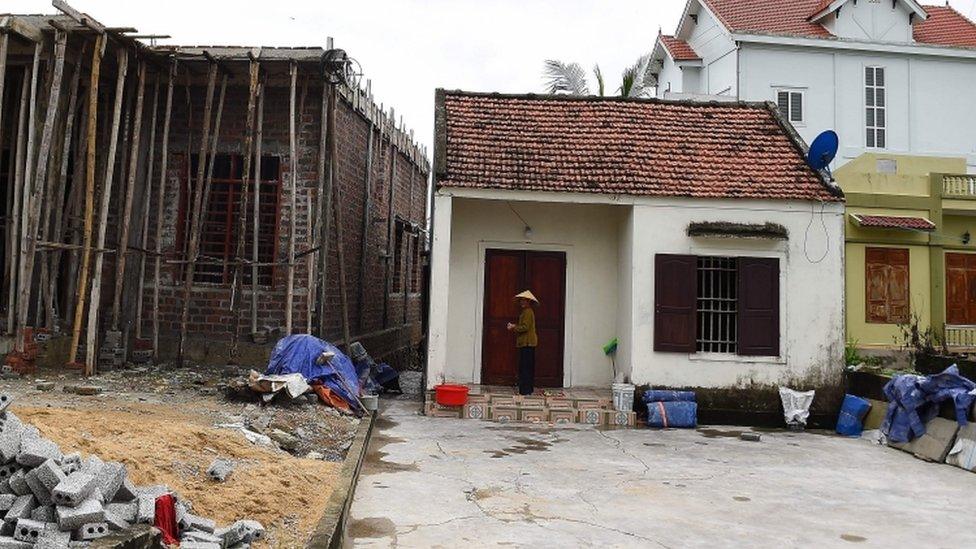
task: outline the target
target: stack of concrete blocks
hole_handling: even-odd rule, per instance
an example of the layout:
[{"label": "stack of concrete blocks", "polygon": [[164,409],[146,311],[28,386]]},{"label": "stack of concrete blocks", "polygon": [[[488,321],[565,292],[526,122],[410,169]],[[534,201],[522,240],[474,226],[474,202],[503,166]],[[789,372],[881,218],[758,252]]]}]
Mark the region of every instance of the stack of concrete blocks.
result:
[{"label": "stack of concrete blocks", "polygon": [[[157,497],[173,492],[164,486],[137,487],[128,479],[125,466],[117,462],[104,462],[95,455],[82,459],[79,453],[63,454],[56,443],[42,437],[36,428],[25,424],[7,408],[12,400],[8,395],[0,395],[0,526],[0,549],[46,549],[88,546],[91,541],[138,524],[154,524]],[[190,503],[174,494],[182,547],[186,549],[244,549],[265,533],[263,527],[255,521],[242,520],[220,530],[212,520],[192,514]]]},{"label": "stack of concrete blocks", "polygon": [[109,371],[124,366],[126,358],[126,350],[123,343],[122,331],[106,331],[99,354],[98,361],[100,370],[105,371]]}]

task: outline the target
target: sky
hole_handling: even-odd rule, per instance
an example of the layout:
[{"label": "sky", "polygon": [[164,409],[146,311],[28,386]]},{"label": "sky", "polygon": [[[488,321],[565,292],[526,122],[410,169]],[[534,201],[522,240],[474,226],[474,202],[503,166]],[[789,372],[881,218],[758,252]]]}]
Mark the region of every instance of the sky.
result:
[{"label": "sky", "polygon": [[[350,3],[333,0],[278,0],[258,2],[247,0],[170,0],[161,3],[142,0],[68,0],[71,5],[107,25],[135,27],[143,34],[169,34],[173,38],[159,42],[188,45],[324,46],[329,36],[363,67],[364,78],[370,79],[376,100],[392,107],[430,152],[432,142],[434,89],[439,88],[522,93],[544,91],[543,64],[546,58],[577,62],[589,69],[598,62],[607,80],[608,93],[618,88],[622,70],[652,48],[659,29],[667,33],[673,32],[686,0],[358,0]],[[55,13],[48,0],[0,0],[0,12],[25,13]],[[950,4],[965,15],[976,16],[976,0],[950,0]]]}]

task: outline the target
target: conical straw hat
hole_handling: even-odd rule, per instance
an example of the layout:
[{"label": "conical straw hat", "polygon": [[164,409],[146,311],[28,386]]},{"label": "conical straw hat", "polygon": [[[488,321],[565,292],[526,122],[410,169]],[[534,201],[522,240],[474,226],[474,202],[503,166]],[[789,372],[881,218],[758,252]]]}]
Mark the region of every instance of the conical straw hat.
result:
[{"label": "conical straw hat", "polygon": [[515,299],[519,299],[522,298],[530,300],[536,303],[539,303],[539,300],[533,295],[531,291],[526,290],[514,296]]}]

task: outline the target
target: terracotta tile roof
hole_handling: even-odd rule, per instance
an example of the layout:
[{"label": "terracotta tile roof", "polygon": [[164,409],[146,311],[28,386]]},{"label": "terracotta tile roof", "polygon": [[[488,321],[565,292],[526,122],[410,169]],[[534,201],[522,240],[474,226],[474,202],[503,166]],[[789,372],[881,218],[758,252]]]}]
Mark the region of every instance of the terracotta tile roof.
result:
[{"label": "terracotta tile roof", "polygon": [[482,94],[457,91],[438,91],[437,119],[437,185],[443,187],[719,198],[839,200],[843,193],[832,194],[819,175],[805,164],[802,143],[779,118],[774,105],[763,103],[700,102],[586,97]]},{"label": "terracotta tile roof", "polygon": [[925,218],[917,217],[876,215],[860,214],[851,214],[858,225],[862,227],[930,231],[935,230],[936,226],[933,222]]},{"label": "terracotta tile roof", "polygon": [[698,54],[688,43],[683,40],[678,39],[673,36],[660,34],[658,38],[675,61],[689,61],[700,60],[701,58]]},{"label": "terracotta tile roof", "polygon": [[929,16],[925,21],[917,21],[914,27],[914,37],[917,42],[932,44],[963,47],[976,47],[976,25],[971,21],[950,6],[923,6]]},{"label": "terracotta tile roof", "polygon": [[[731,32],[785,35],[813,38],[829,38],[833,36],[820,24],[808,20],[830,4],[830,0],[701,0]],[[939,46],[976,47],[976,26],[964,16],[949,6],[922,6],[929,16],[926,21],[916,20],[914,27],[914,39],[919,43]]]}]

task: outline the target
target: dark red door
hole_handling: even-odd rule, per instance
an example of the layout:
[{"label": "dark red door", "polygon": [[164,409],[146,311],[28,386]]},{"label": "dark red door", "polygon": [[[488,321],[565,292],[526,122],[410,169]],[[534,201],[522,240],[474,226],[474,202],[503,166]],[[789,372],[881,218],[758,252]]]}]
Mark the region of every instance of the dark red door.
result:
[{"label": "dark red door", "polygon": [[515,385],[517,380],[517,354],[514,334],[506,329],[507,323],[516,321],[520,311],[512,296],[526,289],[531,290],[541,303],[534,307],[539,344],[536,351],[535,383],[537,387],[561,387],[563,383],[563,355],[565,312],[565,283],[566,261],[565,253],[490,249],[486,251],[483,343],[482,354],[482,383],[494,385]]}]

